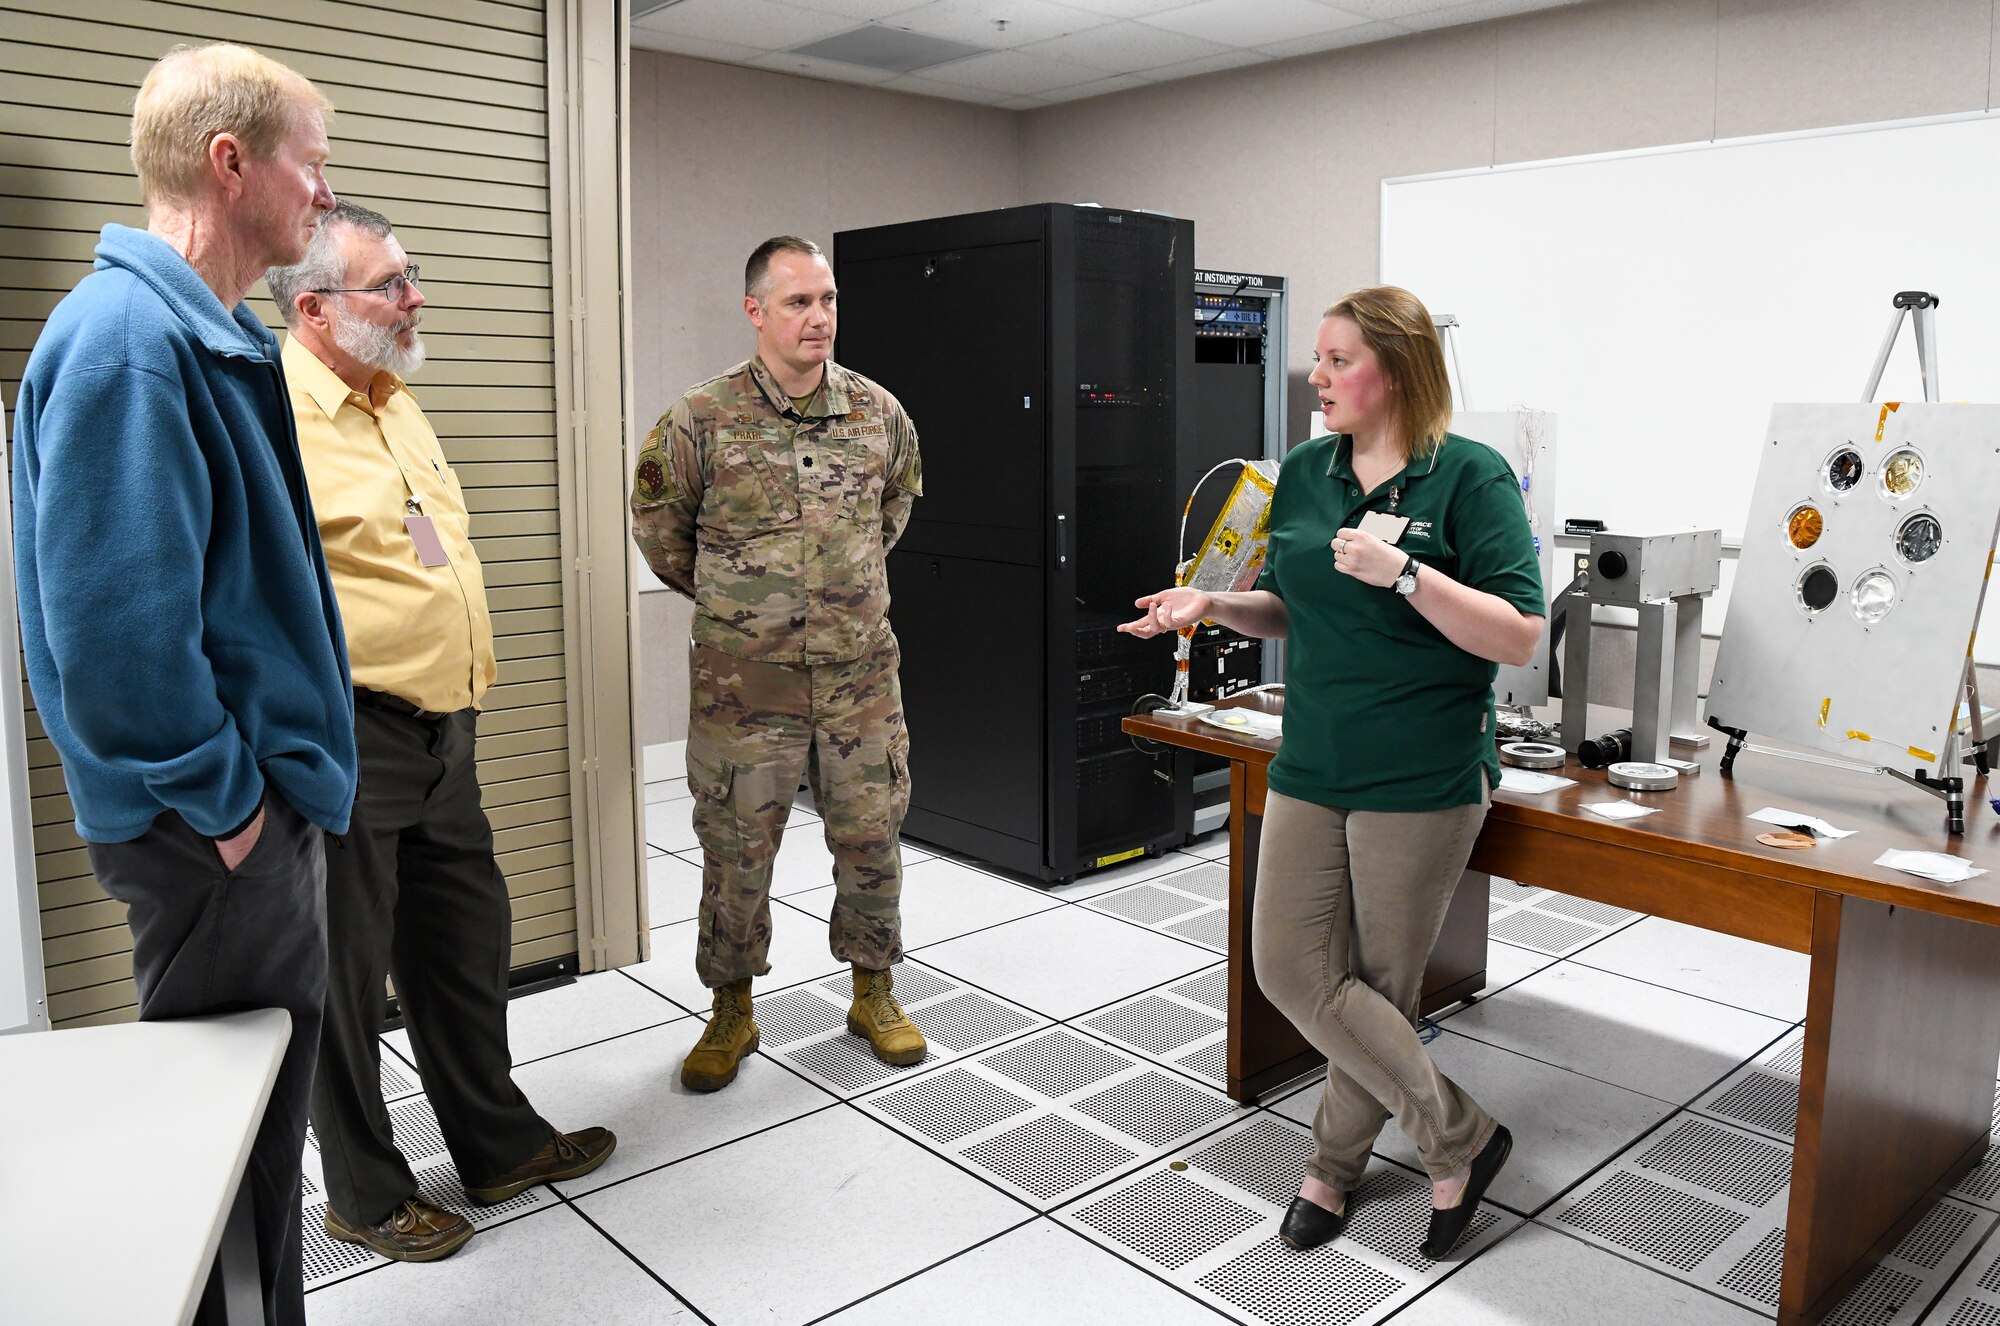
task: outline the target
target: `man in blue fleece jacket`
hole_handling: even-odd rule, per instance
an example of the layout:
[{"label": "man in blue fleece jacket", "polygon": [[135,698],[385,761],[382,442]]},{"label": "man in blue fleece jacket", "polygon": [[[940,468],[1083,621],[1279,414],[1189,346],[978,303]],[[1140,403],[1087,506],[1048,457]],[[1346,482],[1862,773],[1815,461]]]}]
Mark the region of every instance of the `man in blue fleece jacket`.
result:
[{"label": "man in blue fleece jacket", "polygon": [[[266,268],[299,260],[332,196],[323,178],[328,102],[299,74],[241,46],[220,45],[172,51],[150,71],[136,99],[131,148],[149,213],[146,231],[106,225],[94,269],[54,311],[26,367],[14,428],[15,551],[26,665],[43,725],[62,758],[69,793],[99,884],[128,908],[140,1018],[152,1020],[255,1007],[285,1007],[293,1030],[248,1167],[267,1320],[303,1324],[300,1232],[300,1160],[326,980],[323,831],[345,832],[357,782],[354,721],[343,635],[300,459],[277,342],[241,301]],[[211,1282],[198,1320],[221,1320],[219,1293]]]}]

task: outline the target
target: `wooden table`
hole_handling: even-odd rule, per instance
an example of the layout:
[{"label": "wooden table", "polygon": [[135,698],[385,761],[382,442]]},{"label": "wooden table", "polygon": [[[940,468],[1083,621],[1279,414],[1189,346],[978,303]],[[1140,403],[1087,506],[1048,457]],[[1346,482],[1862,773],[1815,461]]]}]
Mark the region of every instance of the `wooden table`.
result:
[{"label": "wooden table", "polygon": [[227,1015],[0,1037],[0,1317],[19,1323],[61,1322],[73,1326],[183,1326],[193,1319],[210,1272],[220,1257],[226,1313],[231,1326],[264,1321],[257,1249],[243,1174],[290,1034],[289,1013],[268,1009]]},{"label": "wooden table", "polygon": [[[1810,954],[1811,962],[1779,1318],[1783,1326],[1816,1323],[1987,1152],[2000,1047],[2000,821],[1984,809],[1984,778],[1968,791],[1968,834],[1948,837],[1941,802],[1885,777],[1746,753],[1728,780],[1717,773],[1721,739],[1701,754],[1704,771],[1667,793],[1626,793],[1573,763],[1562,772],[1580,785],[1537,797],[1499,792],[1471,858],[1472,869]],[[1276,743],[1250,742],[1192,720],[1148,717],[1125,720],[1131,733],[1232,758],[1232,835],[1262,807],[1263,772]],[[1234,1001],[1237,983],[1251,984],[1246,940],[1254,888],[1238,893],[1232,868],[1230,1062],[1253,1074],[1275,1010],[1260,1000]],[[1802,810],[1858,834],[1799,852],[1766,847],[1755,836],[1771,827],[1746,817],[1765,805]],[[1950,852],[1994,872],[1948,888],[1872,864],[1891,848]],[[1624,796],[1662,811],[1637,821],[1611,822],[1581,809],[1584,802]],[[1623,725],[1607,710],[1591,731]]]}]

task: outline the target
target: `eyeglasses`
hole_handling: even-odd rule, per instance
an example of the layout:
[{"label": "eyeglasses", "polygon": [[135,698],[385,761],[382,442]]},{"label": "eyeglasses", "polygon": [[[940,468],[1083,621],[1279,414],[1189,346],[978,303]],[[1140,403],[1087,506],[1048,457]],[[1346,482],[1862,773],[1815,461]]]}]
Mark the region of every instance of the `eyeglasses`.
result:
[{"label": "eyeglasses", "polygon": [[325,294],[365,293],[381,295],[393,302],[401,302],[408,287],[419,284],[420,268],[417,264],[411,264],[401,273],[378,285],[358,288],[317,288],[314,293]]}]

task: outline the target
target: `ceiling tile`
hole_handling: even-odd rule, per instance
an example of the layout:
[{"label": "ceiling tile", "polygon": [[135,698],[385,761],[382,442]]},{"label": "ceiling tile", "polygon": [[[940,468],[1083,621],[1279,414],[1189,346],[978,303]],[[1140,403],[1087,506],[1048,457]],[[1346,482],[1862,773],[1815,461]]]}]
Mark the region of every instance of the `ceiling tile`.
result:
[{"label": "ceiling tile", "polygon": [[1364,22],[1362,18],[1306,0],[1201,0],[1185,7],[1146,17],[1144,23],[1237,47],[1259,47],[1272,43],[1317,35]]},{"label": "ceiling tile", "polygon": [[1150,81],[1170,81],[1174,79],[1192,77],[1257,64],[1270,62],[1271,57],[1254,50],[1237,50],[1178,64],[1166,66],[1145,71],[1143,76]]},{"label": "ceiling tile", "polygon": [[997,103],[1001,108],[1012,110],[1027,110],[1039,108],[1050,103],[1040,97],[1022,96],[1004,98]]},{"label": "ceiling tile", "polygon": [[884,83],[897,76],[894,72],[874,69],[838,61],[821,59],[792,52],[779,52],[760,56],[746,62],[752,67],[823,80],[872,85]]},{"label": "ceiling tile", "polygon": [[630,30],[632,44],[636,47],[725,63],[743,63],[766,52],[754,48],[733,43],[713,42],[682,36],[656,33],[635,25]]},{"label": "ceiling tile", "polygon": [[1409,30],[1394,23],[1383,21],[1371,21],[1325,33],[1268,44],[1256,48],[1262,53],[1277,58],[1290,58],[1408,35]]},{"label": "ceiling tile", "polygon": [[1130,21],[1120,21],[1024,47],[1028,53],[1048,55],[1112,73],[1129,73],[1223,53],[1233,48],[1214,42]]},{"label": "ceiling tile", "polygon": [[1071,86],[1102,77],[1102,72],[1071,63],[1010,49],[972,57],[925,69],[921,74],[925,79],[965,87],[976,87],[1010,95],[1040,95],[1052,89]]},{"label": "ceiling tile", "polygon": [[893,26],[981,46],[1000,49],[1017,47],[1110,23],[1107,17],[1045,0],[934,0],[894,16]]},{"label": "ceiling tile", "polygon": [[753,47],[762,51],[780,50],[822,38],[855,26],[851,20],[837,16],[815,13],[764,0],[682,0],[678,3],[645,16],[633,24],[634,30]]},{"label": "ceiling tile", "polygon": [[1412,31],[1423,31],[1474,23],[1536,11],[1563,7],[1579,0],[1472,0],[1472,3],[1458,3],[1445,8],[1434,9],[1396,20],[1400,26]]},{"label": "ceiling tile", "polygon": [[[886,20],[897,14],[920,6],[926,0],[778,0],[787,7],[846,18],[858,23]],[[1452,0],[1440,0],[1441,4]]]},{"label": "ceiling tile", "polygon": [[1138,18],[1186,6],[1191,0],[1063,0],[1073,7],[1117,18]]},{"label": "ceiling tile", "polygon": [[[1385,20],[1400,23],[1403,18],[1465,3],[1469,0],[1325,0],[1330,5],[1370,19]],[[1545,4],[1552,0],[1540,0]]]},{"label": "ceiling tile", "polygon": [[878,89],[997,106],[1009,99],[1009,95],[988,89],[955,85],[916,75],[904,75],[886,83],[877,85]]},{"label": "ceiling tile", "polygon": [[1047,103],[1073,101],[1139,87],[1154,86],[1153,81],[1134,75],[1125,74],[1113,76],[1074,86],[1052,90],[1039,94]]}]

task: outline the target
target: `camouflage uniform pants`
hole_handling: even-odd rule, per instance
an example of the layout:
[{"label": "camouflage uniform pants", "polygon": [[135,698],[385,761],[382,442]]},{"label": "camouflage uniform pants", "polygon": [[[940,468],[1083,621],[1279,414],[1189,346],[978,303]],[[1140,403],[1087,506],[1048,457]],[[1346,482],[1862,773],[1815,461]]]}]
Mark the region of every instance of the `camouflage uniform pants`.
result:
[{"label": "camouflage uniform pants", "polygon": [[769,891],[775,857],[802,773],[808,777],[834,863],[836,895],[829,926],[832,955],[869,969],[884,969],[902,958],[899,901],[902,881],[898,836],[909,798],[908,741],[898,684],[899,648],[886,629],[872,651],[845,663],[813,665],[747,661],[696,643],[691,657],[691,718],[686,768],[704,862],[696,957],[697,975],[710,988],[771,971],[767,958],[771,934]]}]

